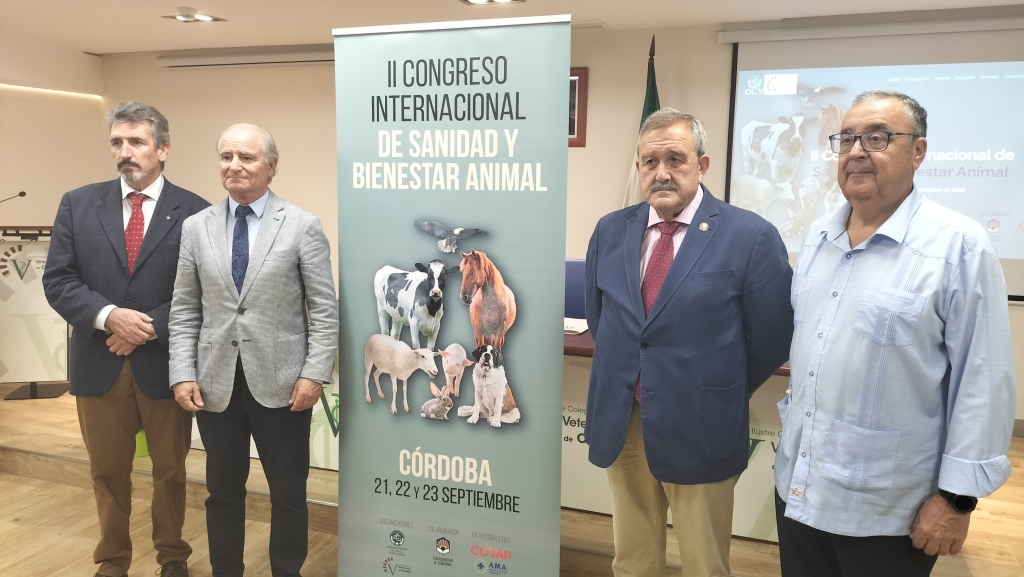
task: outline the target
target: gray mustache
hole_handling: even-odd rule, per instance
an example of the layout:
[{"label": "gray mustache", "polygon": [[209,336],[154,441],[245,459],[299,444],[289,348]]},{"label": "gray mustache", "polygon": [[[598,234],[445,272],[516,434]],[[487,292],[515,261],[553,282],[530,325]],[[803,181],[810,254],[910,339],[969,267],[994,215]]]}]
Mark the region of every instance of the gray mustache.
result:
[{"label": "gray mustache", "polygon": [[672,180],[667,180],[669,181],[655,182],[650,188],[650,192],[669,191],[677,192],[679,189],[678,185]]},{"label": "gray mustache", "polygon": [[141,169],[141,166],[129,160],[125,160],[118,163],[117,168],[120,169],[126,166],[131,166],[136,168]]}]

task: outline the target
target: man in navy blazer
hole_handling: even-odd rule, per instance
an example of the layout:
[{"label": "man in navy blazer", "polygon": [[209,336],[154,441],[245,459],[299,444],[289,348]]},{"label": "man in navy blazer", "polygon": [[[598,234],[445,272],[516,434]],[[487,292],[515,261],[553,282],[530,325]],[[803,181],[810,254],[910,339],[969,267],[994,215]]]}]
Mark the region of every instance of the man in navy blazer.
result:
[{"label": "man in navy blazer", "polygon": [[69,349],[70,393],[76,397],[80,427],[88,451],[100,526],[100,538],[94,553],[98,576],[121,577],[127,574],[133,555],[128,522],[131,510],[131,476],[136,434],[144,428],[153,465],[152,534],[162,577],[186,577],[190,546],[181,538],[185,503],[185,460],[191,441],[191,414],[178,405],[169,386],[167,324],[176,271],[182,221],[210,205],[202,198],[169,182],[161,175],[170,147],[167,119],[155,108],[138,102],[125,102],[109,110],[110,145],[121,179],[89,185],[64,194],[55,220],[43,281],[47,301],[73,328]]},{"label": "man in navy blazer", "polygon": [[646,202],[605,215],[596,226],[587,253],[586,317],[595,341],[585,432],[591,463],[607,469],[612,493],[616,577],[665,575],[666,511],[671,507],[684,575],[728,577],[734,482],[748,464],[748,401],[753,392],[787,360],[793,327],[790,293],[792,273],[784,243],[775,227],[760,216],[716,200],[701,183],[709,165],[704,126],[694,117],[666,107],[651,115],[642,125],[638,149],[638,167]]}]

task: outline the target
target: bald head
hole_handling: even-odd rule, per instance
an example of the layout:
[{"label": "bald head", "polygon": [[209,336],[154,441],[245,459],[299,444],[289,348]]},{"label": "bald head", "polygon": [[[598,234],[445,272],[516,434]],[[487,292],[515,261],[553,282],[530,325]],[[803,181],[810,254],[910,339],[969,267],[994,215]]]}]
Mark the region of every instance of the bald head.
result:
[{"label": "bald head", "polygon": [[278,156],[276,145],[271,134],[265,130],[253,124],[236,124],[225,130],[220,137],[217,145],[220,161],[222,184],[232,198],[240,204],[249,204],[265,194],[276,171]]},{"label": "bald head", "polygon": [[239,131],[245,133],[253,133],[258,134],[263,146],[263,153],[269,162],[275,164],[277,163],[279,156],[275,141],[272,134],[257,125],[246,123],[239,123],[231,126],[224,130],[218,140],[217,147],[219,153],[221,149],[221,144],[228,133],[235,131]]}]

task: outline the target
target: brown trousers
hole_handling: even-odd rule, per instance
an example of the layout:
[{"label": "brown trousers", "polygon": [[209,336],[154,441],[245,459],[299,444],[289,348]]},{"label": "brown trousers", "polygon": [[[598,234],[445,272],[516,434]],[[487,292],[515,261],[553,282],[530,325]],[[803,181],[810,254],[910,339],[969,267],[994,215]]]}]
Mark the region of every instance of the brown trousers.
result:
[{"label": "brown trousers", "polygon": [[730,573],[729,559],[731,540],[735,477],[716,483],[692,485],[680,485],[658,481],[650,472],[644,448],[639,404],[634,403],[623,449],[619,456],[607,470],[612,495],[613,529],[615,552],[612,567],[615,577],[662,577],[666,575],[667,511],[672,510],[674,532],[679,548],[683,576],[691,577],[728,577]]},{"label": "brown trousers", "polygon": [[89,456],[100,529],[100,540],[94,552],[94,561],[99,564],[98,574],[113,577],[126,575],[132,559],[132,546],[129,527],[135,437],[140,429],[145,430],[153,467],[153,494],[151,507],[154,545],[157,552],[157,562],[162,565],[171,561],[185,561],[193,550],[181,537],[184,520],[186,471],[185,460],[191,442],[192,414],[180,407],[174,399],[154,400],[145,396],[138,388],[127,357],[118,376],[109,391],[101,396],[76,396],[81,431]]}]

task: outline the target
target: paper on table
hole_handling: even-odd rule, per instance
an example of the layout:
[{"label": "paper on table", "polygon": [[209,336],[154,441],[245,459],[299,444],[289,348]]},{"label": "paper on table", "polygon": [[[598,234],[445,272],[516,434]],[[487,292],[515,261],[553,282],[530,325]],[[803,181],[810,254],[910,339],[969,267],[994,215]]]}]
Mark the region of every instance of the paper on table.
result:
[{"label": "paper on table", "polygon": [[564,320],[564,334],[581,334],[587,331],[588,327],[586,319],[578,319],[565,317]]}]

